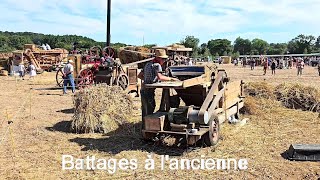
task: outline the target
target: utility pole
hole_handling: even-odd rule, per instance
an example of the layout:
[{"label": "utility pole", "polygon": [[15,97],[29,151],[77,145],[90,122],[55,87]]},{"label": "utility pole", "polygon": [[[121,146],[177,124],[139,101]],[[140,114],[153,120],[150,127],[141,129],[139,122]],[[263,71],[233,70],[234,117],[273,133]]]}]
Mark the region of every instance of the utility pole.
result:
[{"label": "utility pole", "polygon": [[111,18],[111,0],[107,0],[107,29],[106,46],[109,47],[110,45],[110,41],[111,35],[110,36],[111,32],[110,34],[110,28],[111,20],[110,22]]}]

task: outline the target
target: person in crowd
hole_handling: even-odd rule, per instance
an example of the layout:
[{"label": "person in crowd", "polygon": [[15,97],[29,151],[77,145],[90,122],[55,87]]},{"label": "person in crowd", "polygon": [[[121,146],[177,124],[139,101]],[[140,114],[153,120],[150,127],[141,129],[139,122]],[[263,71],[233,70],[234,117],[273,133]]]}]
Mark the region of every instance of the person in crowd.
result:
[{"label": "person in crowd", "polygon": [[302,76],[302,71],[304,67],[304,63],[302,59],[299,59],[297,62],[296,66],[297,70],[297,75],[300,76],[298,75]]},{"label": "person in crowd", "polygon": [[275,75],[276,66],[276,62],[274,59],[271,64],[272,75]]},{"label": "person in crowd", "polygon": [[268,61],[266,58],[263,62],[263,68],[264,74],[262,75],[266,75],[266,74],[268,67]]},{"label": "person in crowd", "polygon": [[255,66],[255,59],[250,59],[250,64],[251,70],[254,70]]}]

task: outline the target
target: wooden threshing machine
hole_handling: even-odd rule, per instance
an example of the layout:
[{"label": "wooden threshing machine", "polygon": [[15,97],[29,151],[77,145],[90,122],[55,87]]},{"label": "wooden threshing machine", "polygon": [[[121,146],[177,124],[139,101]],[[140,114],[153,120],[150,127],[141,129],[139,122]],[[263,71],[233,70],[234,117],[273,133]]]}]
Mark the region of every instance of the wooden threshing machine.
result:
[{"label": "wooden threshing machine", "polygon": [[69,55],[64,61],[64,64],[60,67],[56,74],[56,81],[58,86],[63,87],[63,67],[67,60],[73,60],[74,71],[75,83],[78,88],[82,88],[91,85],[95,83],[105,83],[112,86],[115,85],[120,86],[124,90],[131,92],[138,92],[138,80],[137,76],[138,72],[138,67],[131,67],[123,65],[118,61],[113,58],[114,54],[114,49],[107,47],[102,50],[101,48],[97,47],[92,47],[88,55],[74,54]]},{"label": "wooden threshing machine", "polygon": [[51,71],[55,69],[59,64],[63,58],[67,57],[68,51],[64,49],[58,48],[53,49],[49,50],[43,50],[39,48],[37,48],[35,44],[25,44],[24,46],[24,50],[19,50],[13,51],[13,58],[12,62],[13,66],[17,66],[21,61],[25,61],[32,62],[35,66],[39,74],[45,70],[50,72]]},{"label": "wooden threshing machine", "polygon": [[153,84],[146,85],[146,88],[162,88],[162,97],[159,111],[144,118],[144,127],[142,130],[142,134],[145,139],[150,139],[159,134],[176,135],[181,135],[186,136],[188,145],[195,145],[201,138],[207,146],[216,145],[219,139],[220,124],[224,122],[231,117],[237,117],[239,114],[239,109],[243,107],[243,85],[242,81],[232,81],[227,77],[227,73],[223,70],[218,70],[214,64],[204,64],[206,65],[188,66],[173,66],[169,67],[169,76],[178,78],[181,81],[173,82],[160,82]]}]

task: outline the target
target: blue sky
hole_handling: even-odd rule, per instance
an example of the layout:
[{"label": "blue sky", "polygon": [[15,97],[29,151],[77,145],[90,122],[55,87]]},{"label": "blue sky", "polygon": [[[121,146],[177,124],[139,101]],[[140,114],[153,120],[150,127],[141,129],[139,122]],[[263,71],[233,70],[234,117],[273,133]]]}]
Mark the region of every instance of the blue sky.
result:
[{"label": "blue sky", "polygon": [[[149,44],[154,43],[160,45],[166,45],[178,42],[186,36],[191,35],[199,38],[201,43],[206,42],[211,39],[222,38],[226,38],[233,41],[238,37],[253,39],[254,38],[261,38],[271,42],[287,42],[299,34],[311,34],[315,36],[320,36],[320,13],[318,13],[320,6],[320,0],[207,0],[112,0],[111,38],[111,42],[121,42],[129,44],[142,45],[144,36],[144,43]],[[26,31],[37,32],[47,34],[75,34],[89,37],[99,41],[105,41],[106,33],[106,0],[34,0],[30,1],[20,0],[1,0],[0,7],[1,16],[0,17],[0,31],[9,31],[20,32]]]}]

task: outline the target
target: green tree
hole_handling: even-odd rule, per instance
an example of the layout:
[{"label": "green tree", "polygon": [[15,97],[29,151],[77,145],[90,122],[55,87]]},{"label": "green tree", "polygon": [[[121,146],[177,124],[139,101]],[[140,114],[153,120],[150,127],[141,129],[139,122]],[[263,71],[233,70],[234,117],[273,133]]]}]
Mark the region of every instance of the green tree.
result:
[{"label": "green tree", "polygon": [[204,48],[203,56],[206,57],[211,56],[210,50],[206,47],[207,48]]},{"label": "green tree", "polygon": [[202,43],[200,46],[200,50],[199,48],[200,54],[204,54],[206,49],[208,49],[207,43]]},{"label": "green tree", "polygon": [[185,47],[190,48],[194,49],[193,50],[193,52],[194,54],[197,50],[198,52],[198,46],[200,41],[199,39],[194,37],[195,36],[186,36],[186,38],[185,39],[181,41],[181,45],[182,43]]},{"label": "green tree", "polygon": [[253,39],[252,42],[252,50],[254,53],[255,54],[266,54],[268,49],[269,44],[265,41],[261,39],[255,38],[257,39]]},{"label": "green tree", "polygon": [[226,39],[215,39],[213,40],[209,40],[207,44],[211,54],[219,53],[217,54],[222,55],[223,55],[225,51],[227,54],[232,51],[232,48],[231,41],[230,41]]},{"label": "green tree", "polygon": [[[150,49],[153,47],[157,46],[157,44],[147,44],[142,47],[144,47]],[[122,44],[124,45],[126,44]],[[121,46],[123,47],[125,46]]]},{"label": "green tree", "polygon": [[233,53],[231,57],[233,58],[231,59],[236,59],[240,57],[240,53],[238,51],[235,53]]},{"label": "green tree", "polygon": [[251,47],[252,45],[250,40],[248,39],[243,39],[240,37],[238,37],[234,42],[234,48],[233,52],[238,52],[244,55],[246,55],[250,53],[251,51]]},{"label": "green tree", "polygon": [[285,43],[271,43],[269,46],[268,51],[267,49],[267,54],[273,55],[271,54],[277,54],[281,55],[286,54],[287,50],[287,46],[289,46]]},{"label": "green tree", "polygon": [[289,41],[288,45],[288,49],[291,54],[299,54],[304,53],[304,50],[307,49],[307,52],[310,53],[314,48],[316,43],[315,41],[315,37],[311,35],[305,35],[301,34],[299,35],[290,41]]},{"label": "green tree", "polygon": [[191,56],[195,58],[199,56],[198,51],[193,51],[192,55]]}]

